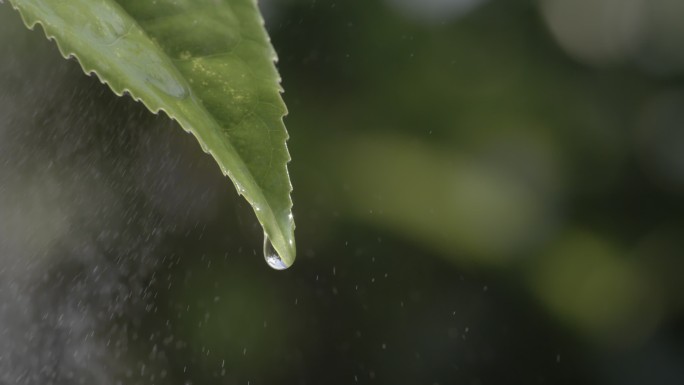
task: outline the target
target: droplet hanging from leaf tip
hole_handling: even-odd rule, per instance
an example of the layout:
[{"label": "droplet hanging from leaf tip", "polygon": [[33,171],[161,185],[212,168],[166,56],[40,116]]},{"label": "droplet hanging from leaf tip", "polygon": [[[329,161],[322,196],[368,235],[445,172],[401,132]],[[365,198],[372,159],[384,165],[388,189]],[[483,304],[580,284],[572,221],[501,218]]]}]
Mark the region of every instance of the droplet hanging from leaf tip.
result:
[{"label": "droplet hanging from leaf tip", "polygon": [[280,257],[278,253],[273,246],[268,236],[264,232],[264,244],[263,249],[264,257],[268,265],[272,268],[276,270],[284,270],[289,267]]}]

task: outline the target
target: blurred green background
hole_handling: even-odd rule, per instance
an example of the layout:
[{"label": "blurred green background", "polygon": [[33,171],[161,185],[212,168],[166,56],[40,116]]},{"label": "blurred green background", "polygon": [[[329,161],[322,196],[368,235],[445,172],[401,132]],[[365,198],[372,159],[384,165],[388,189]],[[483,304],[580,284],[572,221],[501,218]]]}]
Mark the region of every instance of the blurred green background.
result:
[{"label": "blurred green background", "polygon": [[[37,338],[0,341],[19,373],[0,361],[9,379],[50,366],[31,383],[172,384],[672,384],[684,382],[684,15],[684,3],[675,0],[377,0],[341,2],[329,0],[276,0],[260,2],[277,52],[289,114],[287,122],[299,252],[295,267],[283,272],[271,271],[262,260],[260,230],[249,208],[192,139],[164,116],[154,117],[129,98],[118,99],[95,79],[83,76],[74,60],[64,61],[40,31],[26,32],[9,6],[0,6],[0,247],[3,308],[0,323],[20,334],[28,327]],[[15,321],[13,307],[35,309]],[[63,314],[74,314],[74,322],[62,324]],[[73,350],[83,354],[63,360]]]}]

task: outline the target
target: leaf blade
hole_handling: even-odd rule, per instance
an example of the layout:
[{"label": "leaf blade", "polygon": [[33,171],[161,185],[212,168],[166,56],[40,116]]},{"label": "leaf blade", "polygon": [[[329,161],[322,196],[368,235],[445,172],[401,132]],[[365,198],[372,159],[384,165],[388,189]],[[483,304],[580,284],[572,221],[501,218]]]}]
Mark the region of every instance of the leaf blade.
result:
[{"label": "leaf blade", "polygon": [[94,73],[118,95],[129,93],[154,113],[164,111],[187,131],[194,134],[204,150],[214,157],[224,174],[230,177],[239,192],[252,206],[269,239],[285,264],[290,266],[295,259],[294,225],[290,195],[292,189],[286,165],[291,160],[286,146],[287,134],[281,118],[288,112],[280,96],[280,79],[274,65],[275,54],[266,34],[260,14],[253,0],[175,0],[144,1],[140,0],[73,0],[69,1],[37,0],[9,0],[30,29],[41,24],[48,37],[55,40],[63,56],[76,56],[85,73]]}]

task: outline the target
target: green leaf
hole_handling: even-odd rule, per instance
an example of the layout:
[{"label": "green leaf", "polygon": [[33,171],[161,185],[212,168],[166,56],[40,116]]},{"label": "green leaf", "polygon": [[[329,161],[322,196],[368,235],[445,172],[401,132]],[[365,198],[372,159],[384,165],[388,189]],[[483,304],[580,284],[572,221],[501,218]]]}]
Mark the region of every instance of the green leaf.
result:
[{"label": "green leaf", "polygon": [[291,212],[291,186],[286,165],[290,159],[285,142],[288,137],[281,118],[288,112],[281,98],[280,79],[274,64],[276,57],[254,0],[9,0],[29,28],[42,25],[48,38],[54,39],[64,57],[76,57],[86,73],[94,73],[118,95],[128,93],[154,113],[164,111],[187,131],[194,134],[204,150],[213,156],[225,175],[229,176],[238,190],[252,205],[267,237],[285,265],[290,267],[295,257],[294,224]]}]

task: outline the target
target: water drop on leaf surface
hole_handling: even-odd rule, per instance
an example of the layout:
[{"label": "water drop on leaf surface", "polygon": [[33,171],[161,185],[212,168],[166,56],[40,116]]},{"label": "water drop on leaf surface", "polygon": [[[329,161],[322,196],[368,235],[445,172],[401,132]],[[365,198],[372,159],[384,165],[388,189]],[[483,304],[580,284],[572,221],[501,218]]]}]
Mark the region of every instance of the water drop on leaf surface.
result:
[{"label": "water drop on leaf surface", "polygon": [[270,241],[270,240],[266,234],[264,234],[264,244],[263,249],[264,257],[268,265],[272,268],[276,270],[284,270],[290,267],[286,265],[280,257]]}]

